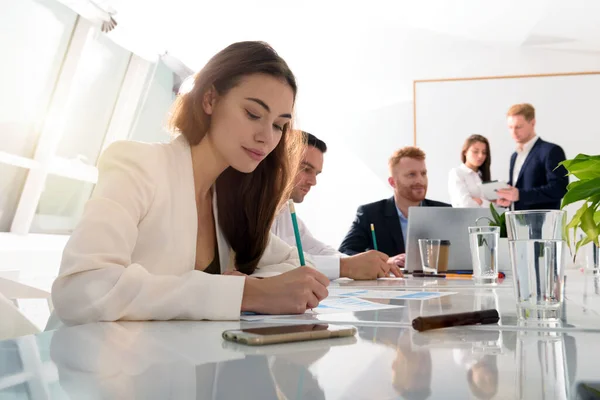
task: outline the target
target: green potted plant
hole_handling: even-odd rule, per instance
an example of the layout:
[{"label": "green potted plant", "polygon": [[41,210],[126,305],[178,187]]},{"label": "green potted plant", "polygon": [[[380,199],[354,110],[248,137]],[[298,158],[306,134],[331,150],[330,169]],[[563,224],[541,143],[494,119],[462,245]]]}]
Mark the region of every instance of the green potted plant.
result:
[{"label": "green potted plant", "polygon": [[495,226],[500,228],[500,238],[507,238],[506,218],[505,213],[499,214],[495,207],[493,203],[490,204],[490,209],[493,219],[486,217],[481,217],[476,220],[476,226],[480,220],[487,220],[489,226]]},{"label": "green potted plant", "polygon": [[[599,247],[600,225],[600,155],[591,156],[580,154],[573,159],[564,161],[560,164],[568,171],[568,175],[575,176],[578,180],[573,182],[568,185],[566,194],[562,201],[561,208],[563,209],[567,206],[576,202],[583,201],[582,205],[575,213],[573,217],[567,225],[565,234],[568,239],[570,247],[575,242],[575,248],[574,255],[576,255],[579,248],[591,242]],[[577,230],[581,229],[586,236],[577,241]]]},{"label": "green potted plant", "polygon": [[494,220],[490,220],[489,226],[495,226],[500,227],[500,238],[507,238],[506,217],[505,213],[499,214],[495,207],[493,203],[490,204],[490,209],[493,219]]}]

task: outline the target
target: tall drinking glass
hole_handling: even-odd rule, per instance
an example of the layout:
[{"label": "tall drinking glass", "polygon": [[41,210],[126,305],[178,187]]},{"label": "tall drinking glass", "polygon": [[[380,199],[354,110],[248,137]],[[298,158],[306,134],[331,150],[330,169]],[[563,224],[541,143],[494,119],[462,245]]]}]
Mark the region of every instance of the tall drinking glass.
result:
[{"label": "tall drinking glass", "polygon": [[564,269],[568,252],[564,234],[566,221],[566,212],[557,210],[530,210],[524,211],[507,212],[506,220],[509,243],[509,250],[515,291],[517,303],[517,312],[520,319],[556,320],[560,319],[563,296]]},{"label": "tall drinking glass", "polygon": [[473,279],[475,283],[486,284],[493,284],[497,283],[498,277],[498,247],[500,227],[469,227],[469,237],[473,271]]}]

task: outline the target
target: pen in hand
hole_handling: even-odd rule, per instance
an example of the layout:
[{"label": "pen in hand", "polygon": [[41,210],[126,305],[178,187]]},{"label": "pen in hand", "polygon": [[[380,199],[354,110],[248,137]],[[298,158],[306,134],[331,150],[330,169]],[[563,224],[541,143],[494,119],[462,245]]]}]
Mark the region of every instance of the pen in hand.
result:
[{"label": "pen in hand", "polygon": [[370,224],[371,233],[373,244],[373,249],[377,251],[378,251],[378,247],[376,237],[375,231],[374,224]]},{"label": "pen in hand", "polygon": [[292,198],[288,202],[290,212],[294,231],[297,248],[298,254],[299,256],[300,266],[306,265],[305,262],[303,250],[301,241],[301,237],[297,220],[294,204]]}]

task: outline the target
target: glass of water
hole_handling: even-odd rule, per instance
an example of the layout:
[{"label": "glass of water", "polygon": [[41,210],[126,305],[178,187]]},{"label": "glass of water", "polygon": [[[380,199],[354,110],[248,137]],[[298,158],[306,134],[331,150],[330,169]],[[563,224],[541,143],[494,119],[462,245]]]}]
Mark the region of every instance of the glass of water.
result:
[{"label": "glass of water", "polygon": [[566,221],[566,212],[557,210],[531,210],[507,212],[506,220],[509,243],[509,250],[519,318],[523,320],[535,319],[542,320],[560,320],[563,299],[564,269],[568,252],[564,234]]},{"label": "glass of water", "polygon": [[421,259],[422,267],[424,273],[437,274],[438,272],[438,266],[441,243],[441,239],[419,239],[419,244]]},{"label": "glass of water", "polygon": [[500,227],[469,227],[469,237],[473,271],[473,279],[475,283],[486,284],[493,284],[497,283],[498,277],[498,246],[500,231]]}]

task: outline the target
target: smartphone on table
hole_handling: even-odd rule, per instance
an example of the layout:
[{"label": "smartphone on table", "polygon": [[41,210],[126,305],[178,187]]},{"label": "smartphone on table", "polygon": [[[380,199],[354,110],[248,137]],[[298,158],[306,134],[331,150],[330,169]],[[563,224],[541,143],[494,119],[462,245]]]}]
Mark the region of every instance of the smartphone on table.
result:
[{"label": "smartphone on table", "polygon": [[250,328],[235,330],[228,330],[223,332],[222,336],[226,340],[254,346],[281,343],[323,339],[353,336],[357,333],[356,327],[348,325],[314,324],[302,324],[298,325],[271,326],[256,328]]}]

